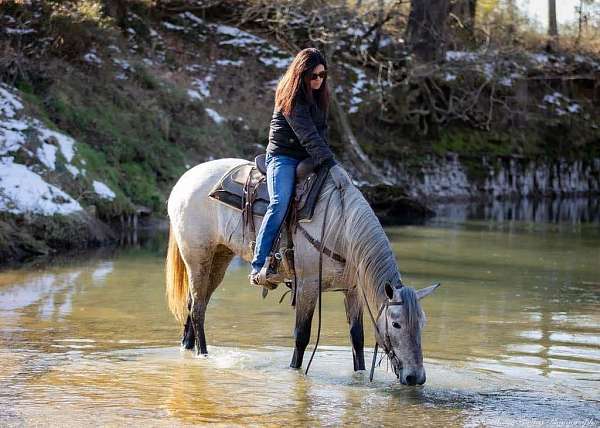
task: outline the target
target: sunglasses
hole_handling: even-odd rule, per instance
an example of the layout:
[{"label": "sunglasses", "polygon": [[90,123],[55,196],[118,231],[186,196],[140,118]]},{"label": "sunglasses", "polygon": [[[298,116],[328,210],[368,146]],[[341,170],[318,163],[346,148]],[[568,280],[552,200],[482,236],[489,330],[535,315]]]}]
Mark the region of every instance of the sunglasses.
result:
[{"label": "sunglasses", "polygon": [[319,73],[312,73],[311,78],[311,80],[316,80],[319,76],[321,79],[325,79],[327,76],[327,71],[322,71]]}]

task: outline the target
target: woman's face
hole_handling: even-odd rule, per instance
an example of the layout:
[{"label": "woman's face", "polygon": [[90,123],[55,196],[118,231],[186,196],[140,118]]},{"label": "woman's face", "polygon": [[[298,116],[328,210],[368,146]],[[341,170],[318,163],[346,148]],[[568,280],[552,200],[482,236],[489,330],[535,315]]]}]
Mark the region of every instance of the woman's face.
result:
[{"label": "woman's face", "polygon": [[[320,77],[318,77],[315,79],[310,81],[311,88],[314,90],[318,90],[320,87],[324,79]],[[323,64],[318,64],[311,72],[311,76],[322,72],[326,70]]]}]

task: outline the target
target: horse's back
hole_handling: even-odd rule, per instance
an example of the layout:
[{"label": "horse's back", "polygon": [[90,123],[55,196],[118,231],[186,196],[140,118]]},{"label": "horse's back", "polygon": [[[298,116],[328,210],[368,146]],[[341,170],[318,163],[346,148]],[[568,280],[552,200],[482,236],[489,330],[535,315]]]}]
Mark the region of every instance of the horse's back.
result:
[{"label": "horse's back", "polygon": [[186,212],[191,213],[199,218],[205,214],[209,214],[209,206],[210,202],[208,196],[211,190],[227,171],[238,165],[249,162],[248,160],[236,158],[225,158],[206,162],[199,164],[185,172],[179,179],[173,188],[168,200],[168,212],[171,222],[177,222],[183,218]]},{"label": "horse's back", "polygon": [[185,172],[179,179],[173,188],[169,200],[169,205],[182,198],[189,198],[192,194],[205,193],[207,197],[210,190],[225,173],[232,168],[238,165],[249,162],[248,160],[235,158],[225,158],[210,161],[199,164]]}]

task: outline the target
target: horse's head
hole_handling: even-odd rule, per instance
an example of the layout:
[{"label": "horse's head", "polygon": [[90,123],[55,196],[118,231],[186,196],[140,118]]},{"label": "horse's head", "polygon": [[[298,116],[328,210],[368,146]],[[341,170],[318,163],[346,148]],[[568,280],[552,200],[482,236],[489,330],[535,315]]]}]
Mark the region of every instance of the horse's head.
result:
[{"label": "horse's head", "polygon": [[425,383],[426,377],[423,361],[421,346],[421,331],[425,323],[425,315],[418,301],[433,292],[440,284],[437,284],[418,291],[405,286],[386,283],[385,289],[387,300],[383,305],[377,321],[379,332],[381,336],[380,343],[388,354],[394,371],[403,385],[421,385]]}]

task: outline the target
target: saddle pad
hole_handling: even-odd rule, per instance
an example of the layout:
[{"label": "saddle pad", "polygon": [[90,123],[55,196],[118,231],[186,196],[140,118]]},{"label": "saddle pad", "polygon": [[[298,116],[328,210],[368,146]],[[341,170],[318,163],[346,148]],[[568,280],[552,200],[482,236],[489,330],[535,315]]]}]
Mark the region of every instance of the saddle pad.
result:
[{"label": "saddle pad", "polygon": [[259,183],[253,206],[253,212],[255,215],[264,216],[266,212],[269,202],[269,198],[268,191],[264,177],[255,167],[253,163],[247,163],[235,167],[226,173],[214,187],[208,196],[240,211],[243,209],[242,203],[244,196],[244,186],[249,174],[252,174],[251,181],[251,188],[253,191],[257,183]]},{"label": "saddle pad", "polygon": [[[243,210],[242,202],[244,197],[244,186],[250,173],[252,175],[250,189],[256,192],[253,205],[253,214],[261,217],[265,215],[269,202],[269,198],[266,180],[263,174],[258,171],[254,163],[249,162],[235,167],[226,173],[209,194],[210,197],[238,210]],[[294,204],[296,221],[307,222],[311,221],[321,188],[325,181],[328,172],[328,168],[320,168],[315,172],[310,173],[307,178],[296,184],[296,191]],[[257,185],[258,189],[254,190]]]}]

